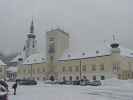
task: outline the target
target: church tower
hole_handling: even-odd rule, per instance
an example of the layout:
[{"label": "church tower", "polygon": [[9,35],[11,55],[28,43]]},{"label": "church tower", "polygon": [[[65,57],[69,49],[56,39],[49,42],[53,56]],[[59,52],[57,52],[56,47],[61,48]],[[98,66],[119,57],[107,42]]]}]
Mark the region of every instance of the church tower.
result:
[{"label": "church tower", "polygon": [[65,50],[68,49],[69,45],[69,34],[60,29],[56,29],[49,31],[46,33],[46,37],[47,41],[46,43],[47,51],[46,49],[47,53],[46,51],[48,63],[49,68],[48,66],[49,70],[49,76],[48,74],[49,79],[56,79],[57,75],[56,68],[56,62],[59,57],[61,57]]},{"label": "church tower", "polygon": [[37,44],[36,35],[34,33],[34,23],[32,19],[30,27],[30,31],[27,35],[27,38],[26,43],[24,47],[25,54],[25,58],[26,58],[33,54],[37,52]]},{"label": "church tower", "polygon": [[118,54],[119,55],[120,54],[120,50],[118,41],[116,41],[115,36],[114,34],[113,36],[113,43],[110,45],[112,49],[111,48],[111,52],[114,56],[114,54]]}]

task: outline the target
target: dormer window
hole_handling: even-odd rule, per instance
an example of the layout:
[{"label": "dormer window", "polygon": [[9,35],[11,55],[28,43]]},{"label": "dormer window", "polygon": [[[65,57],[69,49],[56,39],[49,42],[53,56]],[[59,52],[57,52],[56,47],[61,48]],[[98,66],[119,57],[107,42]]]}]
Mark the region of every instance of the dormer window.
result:
[{"label": "dormer window", "polygon": [[82,55],[85,56],[85,53],[83,51]]},{"label": "dormer window", "polygon": [[130,55],[133,55],[133,53],[130,53]]},{"label": "dormer window", "polygon": [[69,53],[68,55],[69,59],[71,56]]},{"label": "dormer window", "polygon": [[99,52],[100,51],[96,50],[96,54],[99,54]]},{"label": "dormer window", "polygon": [[42,60],[45,60],[43,57]]}]

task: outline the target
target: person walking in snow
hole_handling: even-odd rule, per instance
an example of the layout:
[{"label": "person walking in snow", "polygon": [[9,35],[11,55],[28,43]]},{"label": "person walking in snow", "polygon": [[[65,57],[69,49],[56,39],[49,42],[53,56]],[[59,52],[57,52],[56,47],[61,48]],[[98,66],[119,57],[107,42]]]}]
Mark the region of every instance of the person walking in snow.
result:
[{"label": "person walking in snow", "polygon": [[14,90],[14,95],[16,95],[17,84],[17,80],[13,85],[12,87]]}]

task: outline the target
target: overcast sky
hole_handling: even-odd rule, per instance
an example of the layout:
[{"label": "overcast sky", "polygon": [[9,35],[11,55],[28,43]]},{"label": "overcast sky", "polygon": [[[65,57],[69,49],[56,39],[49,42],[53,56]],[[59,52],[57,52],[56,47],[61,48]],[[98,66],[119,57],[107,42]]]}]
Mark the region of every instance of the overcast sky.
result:
[{"label": "overcast sky", "polygon": [[6,53],[15,52],[21,51],[25,42],[26,36],[26,35],[29,31],[30,22],[33,15],[33,17],[35,24],[35,33],[37,36],[39,49],[44,51],[45,43],[45,32],[50,29],[53,28],[59,27],[70,33],[70,47],[76,50],[76,49],[81,48],[92,48],[97,46],[100,44],[104,43],[104,39],[110,41],[112,38],[112,34],[113,34],[117,32],[119,33],[115,37],[120,41],[121,45],[122,45],[131,49],[133,49],[133,0],[0,0],[0,51],[2,51]]}]

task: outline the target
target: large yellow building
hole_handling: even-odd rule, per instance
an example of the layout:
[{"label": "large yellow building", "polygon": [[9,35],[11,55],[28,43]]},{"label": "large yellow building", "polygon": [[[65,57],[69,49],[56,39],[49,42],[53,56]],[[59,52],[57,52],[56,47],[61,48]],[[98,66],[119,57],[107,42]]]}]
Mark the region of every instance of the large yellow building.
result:
[{"label": "large yellow building", "polygon": [[7,66],[4,62],[0,60],[0,79],[6,79],[6,70]]},{"label": "large yellow building", "polygon": [[47,32],[46,35],[46,52],[41,53],[35,52],[36,48],[35,41],[35,36],[33,33],[33,28],[31,28],[32,32],[31,30],[30,36],[28,33],[28,41],[24,50],[27,53],[21,53],[24,55],[26,54],[26,57],[22,56],[18,58],[18,68],[17,77],[22,79],[26,78],[40,80],[77,80],[81,79],[98,80],[102,80],[112,78],[125,79],[129,79],[133,78],[133,51],[126,48],[121,47],[118,42],[114,41],[109,45],[107,45],[96,50],[91,53],[87,51],[82,51],[78,52],[78,50],[74,51],[70,51],[69,44],[69,38],[70,38],[69,34],[59,29],[52,30]]}]

